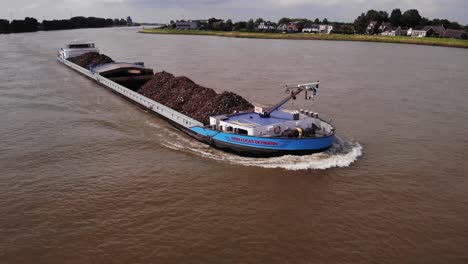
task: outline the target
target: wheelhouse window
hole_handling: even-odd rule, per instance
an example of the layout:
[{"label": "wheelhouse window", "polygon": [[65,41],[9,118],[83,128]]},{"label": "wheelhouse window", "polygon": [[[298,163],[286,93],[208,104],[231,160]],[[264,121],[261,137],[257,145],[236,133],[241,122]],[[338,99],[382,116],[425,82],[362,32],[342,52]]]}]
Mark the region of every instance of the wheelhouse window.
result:
[{"label": "wheelhouse window", "polygon": [[237,130],[238,134],[244,135],[248,135],[248,131],[243,129],[238,128]]},{"label": "wheelhouse window", "polygon": [[86,43],[82,44],[69,44],[68,47],[71,48],[94,48],[95,46],[95,44],[93,43]]}]

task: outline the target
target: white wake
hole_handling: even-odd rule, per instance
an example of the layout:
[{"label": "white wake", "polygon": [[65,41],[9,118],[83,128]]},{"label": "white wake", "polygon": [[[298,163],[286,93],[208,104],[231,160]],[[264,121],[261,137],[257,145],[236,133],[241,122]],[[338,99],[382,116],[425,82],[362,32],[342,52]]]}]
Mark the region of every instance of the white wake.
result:
[{"label": "white wake", "polygon": [[335,141],[332,147],[326,151],[309,155],[300,156],[288,155],[279,157],[267,158],[257,158],[243,157],[218,150],[192,139],[181,132],[168,129],[154,124],[150,122],[145,123],[160,130],[164,130],[164,137],[160,137],[162,145],[168,148],[193,154],[218,161],[247,166],[253,166],[267,168],[281,168],[289,170],[324,169],[339,167],[348,167],[359,158],[362,154],[363,147],[357,142],[346,140],[336,137]]}]

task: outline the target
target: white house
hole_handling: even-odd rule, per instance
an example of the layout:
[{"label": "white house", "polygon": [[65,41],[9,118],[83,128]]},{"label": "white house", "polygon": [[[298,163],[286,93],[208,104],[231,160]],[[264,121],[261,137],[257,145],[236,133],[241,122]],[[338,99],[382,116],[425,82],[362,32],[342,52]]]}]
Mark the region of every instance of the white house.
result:
[{"label": "white house", "polygon": [[318,24],[315,24],[311,25],[302,29],[302,32],[305,33],[319,33],[319,26]]},{"label": "white house", "polygon": [[386,28],[385,31],[382,32],[381,35],[386,36],[400,36],[405,35],[407,34],[405,30],[404,30],[400,27],[394,27],[390,28]]},{"label": "white house", "polygon": [[319,32],[323,34],[330,34],[333,29],[333,26],[329,25],[320,25],[319,28]]},{"label": "white house", "polygon": [[314,28],[310,27],[311,28],[303,28],[302,32],[305,33],[319,33],[319,29],[318,28]]},{"label": "white house", "polygon": [[408,36],[412,36],[412,33],[413,29],[411,28],[410,27],[407,31],[406,35]]},{"label": "white house", "polygon": [[414,37],[426,37],[427,33],[427,31],[425,30],[412,30],[411,32],[411,36]]},{"label": "white house", "polygon": [[273,23],[269,22],[262,22],[258,25],[257,29],[260,30],[265,30],[270,31],[271,29],[271,31],[276,29],[275,25]]}]

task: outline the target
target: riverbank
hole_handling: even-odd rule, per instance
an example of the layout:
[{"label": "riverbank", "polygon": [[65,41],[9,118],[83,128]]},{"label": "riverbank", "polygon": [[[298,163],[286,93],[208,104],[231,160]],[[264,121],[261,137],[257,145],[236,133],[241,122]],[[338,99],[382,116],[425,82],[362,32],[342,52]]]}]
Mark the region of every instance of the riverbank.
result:
[{"label": "riverbank", "polygon": [[464,40],[444,38],[419,38],[403,36],[391,37],[392,36],[369,35],[360,35],[356,34],[354,35],[332,34],[315,34],[301,33],[291,34],[273,33],[251,32],[244,32],[230,31],[232,32],[218,31],[192,30],[157,29],[143,29],[138,32],[140,33],[155,34],[167,34],[190,35],[202,35],[226,37],[241,38],[277,39],[287,39],[310,40],[323,40],[346,41],[376,42],[393,43],[398,43],[424,45],[464,48],[468,48],[468,40]]}]

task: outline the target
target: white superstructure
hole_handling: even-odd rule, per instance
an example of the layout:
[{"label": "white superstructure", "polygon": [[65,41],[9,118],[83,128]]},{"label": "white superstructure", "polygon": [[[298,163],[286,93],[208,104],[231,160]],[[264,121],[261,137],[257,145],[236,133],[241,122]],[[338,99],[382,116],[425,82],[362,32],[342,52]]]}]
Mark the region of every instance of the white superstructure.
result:
[{"label": "white superstructure", "polygon": [[95,47],[95,43],[89,42],[81,42],[75,41],[77,42],[72,42],[65,45],[65,47],[60,49],[58,56],[63,59],[67,59],[71,57],[79,56],[85,53],[92,52],[98,52],[99,54],[99,49]]}]

